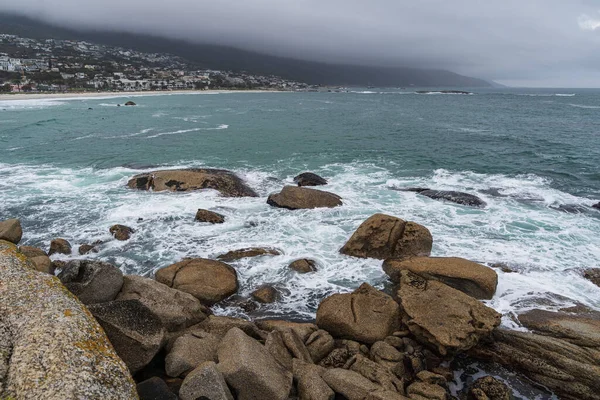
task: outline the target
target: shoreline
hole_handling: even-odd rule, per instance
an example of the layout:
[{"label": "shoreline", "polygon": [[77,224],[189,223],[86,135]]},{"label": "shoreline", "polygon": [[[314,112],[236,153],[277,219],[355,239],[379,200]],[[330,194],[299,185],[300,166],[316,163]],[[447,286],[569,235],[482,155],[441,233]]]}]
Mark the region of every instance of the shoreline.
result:
[{"label": "shoreline", "polygon": [[267,90],[225,90],[186,90],[164,91],[143,91],[121,92],[88,92],[66,93],[22,93],[0,94],[0,101],[8,101],[12,100],[16,101],[31,100],[45,100],[60,99],[62,100],[94,98],[117,98],[174,95],[181,95],[185,94],[192,95],[211,94],[252,93],[293,93],[293,91]]}]

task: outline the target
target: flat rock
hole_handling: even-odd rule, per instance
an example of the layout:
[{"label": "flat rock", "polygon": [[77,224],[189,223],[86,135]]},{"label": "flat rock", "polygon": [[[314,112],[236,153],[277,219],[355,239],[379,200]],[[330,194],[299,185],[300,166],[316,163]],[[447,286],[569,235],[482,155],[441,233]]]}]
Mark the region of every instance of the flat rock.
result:
[{"label": "flat rock", "polygon": [[341,197],[335,194],[329,192],[301,187],[285,186],[280,192],[269,195],[267,203],[272,206],[292,210],[303,209],[326,208],[330,208],[337,207],[342,205]]},{"label": "flat rock", "polygon": [[413,257],[406,259],[387,259],[383,264],[383,269],[393,282],[399,282],[400,278],[400,272],[404,270],[410,271],[430,280],[437,280],[478,299],[491,299],[496,291],[498,279],[496,272],[492,269],[483,265],[465,259],[454,257]]},{"label": "flat rock", "polygon": [[390,335],[399,328],[400,318],[400,309],[397,303],[389,296],[364,283],[352,293],[336,294],[328,297],[321,302],[317,310],[316,323],[320,328],[328,332],[334,337],[355,340],[359,342],[371,344]]},{"label": "flat rock", "polygon": [[244,258],[250,258],[260,256],[272,256],[281,255],[281,252],[275,249],[264,247],[254,247],[250,248],[246,248],[235,250],[230,251],[224,254],[218,256],[217,259],[221,261],[228,262],[235,261]]},{"label": "flat rock", "polygon": [[0,240],[4,240],[10,242],[14,244],[18,244],[22,238],[23,233],[20,221],[19,219],[8,219],[0,222]]},{"label": "flat rock", "polygon": [[221,214],[211,211],[203,209],[198,209],[195,218],[196,221],[214,224],[221,224],[225,222],[225,217]]},{"label": "flat rock", "polygon": [[211,361],[207,361],[198,365],[192,372],[186,376],[180,389],[179,394],[181,400],[196,400],[200,399],[219,400],[234,400],[234,399],[222,375],[218,370],[215,363]]},{"label": "flat rock", "polygon": [[289,268],[299,273],[305,273],[314,272],[318,269],[316,269],[316,264],[317,264],[314,260],[306,259],[301,259],[293,261],[291,264],[290,262]]},{"label": "flat rock", "polygon": [[151,279],[135,275],[126,275],[123,279],[123,286],[115,300],[138,300],[159,317],[164,326],[167,331],[178,331],[198,323],[204,320],[210,312],[199,300],[190,294],[171,288],[166,285]]},{"label": "flat rock", "polygon": [[224,299],[237,292],[238,288],[237,274],[234,268],[222,262],[208,259],[196,258],[198,259],[188,259],[178,263],[159,269],[155,275],[157,281],[175,289],[191,294],[198,299],[204,304],[211,305]]},{"label": "flat rock", "polygon": [[127,185],[132,189],[160,191],[177,191],[177,192],[207,189],[213,189],[219,191],[224,197],[258,197],[257,193],[248,186],[236,175],[229,171],[217,169],[183,169],[179,170],[164,170],[145,173],[137,175],[130,179]]},{"label": "flat rock", "polygon": [[379,364],[360,354],[357,354],[348,360],[344,367],[346,369],[359,373],[366,378],[382,387],[383,389],[393,391],[404,391],[404,382],[396,377],[389,369]]},{"label": "flat rock", "polygon": [[237,328],[232,328],[224,337],[218,347],[218,369],[223,374],[228,385],[236,391],[238,400],[264,399],[287,400],[292,386],[292,374],[284,369],[267,350],[264,346]]},{"label": "flat rock", "polygon": [[419,191],[418,194],[424,196],[428,197],[435,200],[442,200],[458,204],[482,208],[486,206],[486,202],[474,195],[462,192],[456,191],[432,190],[426,190],[424,191]]},{"label": "flat rock", "polygon": [[109,231],[114,238],[120,241],[124,241],[129,240],[134,231],[133,229],[127,226],[118,224],[116,225],[110,226]]},{"label": "flat rock", "polygon": [[165,370],[167,374],[172,377],[177,377],[189,372],[205,361],[217,361],[217,347],[221,339],[219,336],[204,332],[194,332],[179,337],[175,341],[171,349],[165,359]]},{"label": "flat rock", "polygon": [[78,299],[65,289],[57,278],[34,270],[12,242],[0,241],[0,336],[0,365],[1,397],[8,399],[37,399],[60,400],[97,399],[137,399],[135,385],[127,368],[115,352],[103,330]]},{"label": "flat rock", "polygon": [[362,223],[344,246],[340,249],[340,253],[355,257],[383,259],[392,258],[401,258],[409,256],[428,256],[431,251],[433,240],[429,230],[425,227],[414,222],[406,221],[399,218],[383,214],[375,214]]},{"label": "flat rock", "polygon": [[88,305],[88,309],[101,325],[118,355],[125,363],[132,373],[139,371],[149,363],[162,347],[165,332],[160,319],[138,300],[124,300],[105,303]]},{"label": "flat rock", "polygon": [[576,345],[598,348],[600,351],[600,312],[589,310],[587,313],[580,315],[563,312],[557,312],[535,309],[518,315],[519,321],[527,328],[539,334],[546,335],[565,340]]},{"label": "flat rock", "polygon": [[323,178],[316,174],[310,172],[306,172],[300,174],[293,178],[293,181],[299,186],[316,186],[325,185],[329,182]]},{"label": "flat rock", "polygon": [[48,256],[55,254],[63,254],[67,255],[71,254],[72,250],[71,245],[66,239],[59,238],[51,241],[50,248],[48,252]]},{"label": "flat rock", "polygon": [[408,271],[401,271],[399,280],[400,284],[397,296],[402,309],[402,318],[404,323],[418,340],[435,348],[439,353],[443,355],[465,351],[476,345],[483,338],[489,335],[493,329],[500,324],[501,315],[472,297],[465,294],[438,281],[425,279],[420,276]]},{"label": "flat rock", "polygon": [[62,283],[86,305],[107,302],[114,300],[117,296],[123,285],[123,274],[120,269],[110,264],[101,261],[83,260],[75,260],[66,263],[62,269],[58,276]]}]

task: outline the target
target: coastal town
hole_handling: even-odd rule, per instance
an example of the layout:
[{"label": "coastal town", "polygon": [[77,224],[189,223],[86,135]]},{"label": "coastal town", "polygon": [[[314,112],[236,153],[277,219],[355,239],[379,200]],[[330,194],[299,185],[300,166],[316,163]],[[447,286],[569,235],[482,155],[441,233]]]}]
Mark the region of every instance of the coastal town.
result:
[{"label": "coastal town", "polygon": [[196,90],[228,89],[233,90],[280,90],[293,91],[315,89],[306,84],[288,80],[274,76],[260,76],[242,72],[225,71],[204,69],[180,57],[164,53],[146,53],[124,48],[101,45],[79,40],[67,40],[49,39],[41,40],[0,33],[0,93],[90,92],[98,92]]}]

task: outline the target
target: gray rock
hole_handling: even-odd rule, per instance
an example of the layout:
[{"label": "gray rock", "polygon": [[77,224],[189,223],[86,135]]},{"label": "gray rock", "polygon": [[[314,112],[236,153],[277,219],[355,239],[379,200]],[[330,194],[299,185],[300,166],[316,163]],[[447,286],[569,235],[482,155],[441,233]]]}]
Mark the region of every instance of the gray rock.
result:
[{"label": "gray rock", "polygon": [[313,362],[318,363],[334,349],[335,343],[333,337],[326,331],[321,329],[316,331],[309,336],[305,343]]},{"label": "gray rock", "polygon": [[293,181],[299,186],[316,186],[325,185],[329,182],[323,178],[316,174],[310,172],[306,172],[300,174],[293,178]]},{"label": "gray rock", "polygon": [[67,263],[58,276],[62,283],[86,305],[111,301],[116,298],[123,285],[123,274],[118,268],[105,262],[88,260],[75,260]]},{"label": "gray rock", "polygon": [[205,398],[211,400],[232,400],[234,399],[222,375],[218,370],[214,362],[208,361],[201,364],[186,376],[179,392],[180,400],[195,400]]},{"label": "gray rock", "polygon": [[455,191],[428,190],[418,192],[419,195],[425,196],[435,200],[442,200],[458,204],[482,208],[486,206],[485,202],[477,196],[466,193]]},{"label": "gray rock", "polygon": [[165,359],[165,370],[167,374],[172,377],[177,377],[189,372],[205,361],[217,361],[217,347],[220,341],[219,337],[210,333],[198,332],[194,332],[181,336],[175,340],[171,349]]},{"label": "gray rock", "polygon": [[282,366],[287,370],[290,371],[292,370],[292,362],[293,358],[292,355],[285,344],[282,337],[282,332],[275,330],[269,333],[265,341],[265,347],[269,352],[278,362]]},{"label": "gray rock", "polygon": [[137,390],[140,400],[178,400],[178,397],[172,392],[167,384],[163,380],[158,377],[153,377],[137,384]]},{"label": "gray rock", "polygon": [[18,244],[22,238],[23,231],[22,230],[21,224],[19,219],[8,219],[10,220],[0,221],[0,240],[4,240],[10,242],[14,244]]},{"label": "gray rock", "polygon": [[49,257],[47,256],[46,252],[41,249],[33,247],[27,246],[20,246],[19,249],[20,252],[25,255],[34,266],[36,270],[52,275],[54,275],[55,269],[53,264]]},{"label": "gray rock", "polygon": [[293,362],[293,375],[297,385],[299,400],[332,400],[336,394],[333,391],[321,377],[325,370],[321,367],[294,359]]}]

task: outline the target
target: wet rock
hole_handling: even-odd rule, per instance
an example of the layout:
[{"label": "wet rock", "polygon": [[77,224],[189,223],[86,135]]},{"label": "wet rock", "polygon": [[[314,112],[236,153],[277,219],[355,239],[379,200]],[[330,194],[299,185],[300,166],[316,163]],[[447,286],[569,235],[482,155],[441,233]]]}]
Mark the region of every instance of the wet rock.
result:
[{"label": "wet rock", "polygon": [[301,187],[285,186],[280,192],[269,195],[267,203],[272,206],[292,210],[301,209],[330,208],[337,207],[342,205],[341,197],[329,192]]},{"label": "wet rock", "polygon": [[228,385],[235,390],[239,400],[263,399],[286,400],[292,387],[292,374],[284,369],[260,343],[237,328],[232,328],[224,337],[218,347],[219,370],[223,375]]},{"label": "wet rock", "polygon": [[275,330],[281,331],[289,329],[293,330],[300,338],[304,343],[310,337],[312,333],[318,330],[318,328],[315,324],[311,323],[307,323],[291,322],[283,320],[261,320],[256,322],[256,326],[261,329],[269,332]]},{"label": "wet rock", "polygon": [[309,336],[305,342],[305,344],[314,363],[318,363],[325,357],[333,351],[335,345],[333,337],[325,330],[320,329],[320,330],[314,332]]},{"label": "wet rock", "polygon": [[429,188],[417,187],[410,187],[404,188],[390,187],[389,189],[397,191],[403,191],[419,193],[421,192],[430,190]]},{"label": "wet rock", "polygon": [[132,101],[128,101],[123,105],[128,106],[135,106],[136,104],[136,103]]},{"label": "wet rock", "polygon": [[383,264],[383,269],[393,282],[398,282],[400,278],[400,272],[405,270],[410,271],[430,280],[437,280],[442,282],[473,297],[480,299],[491,299],[496,291],[498,279],[496,272],[492,269],[483,265],[465,259],[454,257],[415,257],[403,260],[391,259],[386,260]]},{"label": "wet rock", "polygon": [[203,209],[198,209],[195,218],[196,221],[214,224],[220,224],[225,222],[225,217],[221,214],[207,210]]},{"label": "wet rock", "polygon": [[272,303],[278,300],[279,296],[279,292],[271,285],[264,285],[251,293],[252,298],[256,301],[263,304]]},{"label": "wet rock", "polygon": [[513,394],[511,389],[501,381],[491,376],[486,376],[476,380],[471,386],[469,394],[469,400],[509,400],[513,399]]},{"label": "wet rock", "polygon": [[71,245],[67,240],[60,238],[51,241],[50,248],[48,252],[48,256],[55,254],[63,254],[67,255],[71,254],[72,250]]},{"label": "wet rock", "polygon": [[471,297],[438,281],[433,280],[429,281],[409,271],[401,271],[400,276],[400,287],[397,294],[402,310],[402,318],[404,323],[418,340],[433,347],[442,355],[465,351],[476,345],[480,339],[488,336],[493,329],[499,325],[501,317],[499,313]]},{"label": "wet rock", "polygon": [[19,252],[25,255],[33,265],[36,270],[52,275],[54,275],[55,268],[52,262],[45,252],[41,249],[35,247],[27,246],[19,246]]},{"label": "wet rock", "polygon": [[85,255],[91,252],[97,252],[96,246],[87,244],[81,244],[78,249],[78,253],[81,255]]},{"label": "wet rock", "polygon": [[109,231],[114,238],[120,241],[124,241],[129,240],[134,231],[133,229],[124,225],[117,224],[110,227]]},{"label": "wet rock", "polygon": [[141,190],[166,191],[190,191],[206,189],[213,189],[219,191],[224,197],[258,197],[257,193],[244,183],[240,178],[230,171],[215,169],[183,169],[181,170],[167,170],[155,171],[134,176],[128,183],[128,187]]},{"label": "wet rock", "polygon": [[600,268],[591,268],[584,271],[583,276],[590,281],[596,285],[600,287]]},{"label": "wet rock", "polygon": [[598,203],[597,203],[591,206],[591,207],[596,209],[600,209],[600,202]]},{"label": "wet rock", "polygon": [[431,251],[433,239],[428,229],[419,224],[383,214],[375,214],[362,223],[345,245],[341,248],[340,253],[356,257],[384,259],[391,258],[401,258],[407,256],[428,256]]},{"label": "wet rock", "polygon": [[578,204],[559,204],[561,205],[554,206],[550,206],[552,209],[566,213],[571,214],[581,214],[586,213],[590,211],[588,207],[584,205]]},{"label": "wet rock", "polygon": [[297,359],[293,359],[293,376],[297,384],[299,400],[333,400],[335,394],[333,391],[321,377],[321,376],[325,371],[320,367],[311,364],[305,363]]},{"label": "wet rock", "polygon": [[88,309],[100,324],[106,333],[116,352],[133,374],[146,366],[161,349],[165,332],[160,319],[138,300],[126,300],[122,301],[113,301],[105,303],[88,305]]},{"label": "wet rock", "polygon": [[448,395],[446,389],[438,385],[421,382],[415,382],[407,387],[406,391],[409,398],[416,400],[448,400]]},{"label": "wet rock", "polygon": [[0,221],[0,240],[4,240],[10,242],[14,244],[18,244],[22,238],[23,231],[22,230],[21,224],[19,219],[9,219],[4,221]]},{"label": "wet rock", "polygon": [[310,172],[306,172],[298,175],[293,179],[295,183],[299,186],[316,186],[325,185],[329,182],[323,178],[316,174]]},{"label": "wet rock", "polygon": [[91,304],[108,302],[114,300],[117,296],[123,285],[123,275],[120,269],[110,264],[101,261],[83,260],[74,260],[65,264],[58,276],[67,289],[77,296],[81,302],[87,305]]},{"label": "wet rock", "polygon": [[137,397],[134,383],[124,363],[117,356],[102,329],[78,299],[67,292],[57,278],[34,270],[12,242],[0,241],[0,348],[0,362],[1,398],[6,399],[30,399],[73,400],[87,398],[110,399],[133,399]]},{"label": "wet rock", "polygon": [[293,261],[289,266],[289,268],[299,273],[307,273],[316,271],[316,263],[314,260],[306,259],[298,259],[300,260]]},{"label": "wet rock", "polygon": [[247,248],[235,250],[230,251],[217,257],[217,259],[221,261],[228,262],[235,261],[244,258],[250,258],[260,256],[270,256],[281,255],[281,252],[275,249],[269,248],[253,247],[255,248]]},{"label": "wet rock", "polygon": [[339,368],[333,368],[325,371],[322,375],[322,379],[326,382],[329,387],[349,400],[363,400],[372,392],[382,390],[381,386],[374,383],[357,372]]},{"label": "wet rock", "polygon": [[204,320],[210,312],[200,301],[190,294],[169,287],[161,283],[151,279],[134,275],[126,275],[123,280],[123,285],[116,299],[117,300],[138,300],[158,316],[167,331],[178,331],[198,323]]},{"label": "wet rock", "polygon": [[169,387],[165,382],[165,381],[158,377],[153,377],[137,384],[137,390],[140,400],[178,400],[178,397],[171,391]]},{"label": "wet rock", "polygon": [[206,332],[197,331],[197,332],[186,334],[176,339],[165,359],[165,370],[168,376],[177,377],[186,374],[205,361],[217,361],[217,347],[220,341],[220,337]]},{"label": "wet rock", "polygon": [[400,312],[398,304],[389,296],[364,283],[352,293],[342,294],[335,294],[323,300],[319,305],[316,316],[316,324],[322,329],[326,330],[334,337],[351,339],[364,343],[373,343],[386,337],[399,328],[399,318]]},{"label": "wet rock", "polygon": [[200,399],[219,400],[232,400],[234,399],[222,375],[218,370],[214,362],[208,361],[201,364],[186,376],[180,389],[179,394],[181,400],[196,400]]},{"label": "wet rock", "polygon": [[435,200],[442,200],[458,204],[482,208],[486,206],[486,202],[474,195],[466,193],[455,191],[431,190],[426,190],[418,192],[419,195],[425,196]]},{"label": "wet rock", "polygon": [[155,275],[157,281],[175,289],[191,294],[198,299],[204,304],[211,305],[224,299],[237,292],[238,286],[237,273],[232,267],[222,262],[208,259],[196,258],[198,259],[189,259],[158,270]]}]

